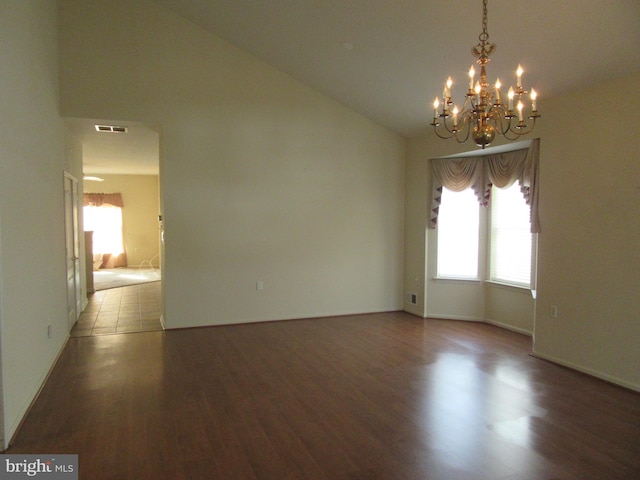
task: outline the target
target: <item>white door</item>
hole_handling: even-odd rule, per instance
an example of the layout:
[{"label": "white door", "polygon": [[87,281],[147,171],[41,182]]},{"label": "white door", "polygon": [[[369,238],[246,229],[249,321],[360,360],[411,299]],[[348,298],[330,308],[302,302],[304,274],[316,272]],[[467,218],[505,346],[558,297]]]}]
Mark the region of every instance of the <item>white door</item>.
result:
[{"label": "white door", "polygon": [[80,263],[80,254],[79,249],[80,245],[78,228],[79,224],[79,204],[78,183],[77,179],[65,172],[64,179],[64,194],[66,249],[66,258],[68,326],[69,331],[73,328],[82,310],[81,280]]}]

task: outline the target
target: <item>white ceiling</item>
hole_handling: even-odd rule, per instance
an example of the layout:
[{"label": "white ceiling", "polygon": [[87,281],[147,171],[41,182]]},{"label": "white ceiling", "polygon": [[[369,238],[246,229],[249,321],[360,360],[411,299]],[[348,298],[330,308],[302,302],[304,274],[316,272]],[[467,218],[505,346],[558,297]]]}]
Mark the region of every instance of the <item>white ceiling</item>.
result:
[{"label": "white ceiling", "polygon": [[[96,119],[84,119],[66,118],[65,123],[77,140],[82,143],[83,163],[84,175],[120,174],[158,175],[159,169],[159,135],[156,129],[140,123],[124,121],[108,121]],[[98,132],[95,128],[95,124],[107,125],[127,126],[127,133],[112,133]]]},{"label": "white ceiling", "polygon": [[[155,0],[167,8],[380,124],[406,137],[416,136],[430,127],[433,99],[442,92],[443,83],[450,74],[454,80],[453,97],[460,97],[466,87],[467,72],[474,60],[471,53],[481,31],[482,1],[476,0]],[[490,83],[499,76],[504,86],[515,83],[515,70],[519,62],[524,67],[524,88],[536,87],[543,116],[545,99],[640,70],[640,0],[490,0],[488,6],[488,29],[490,41],[498,46],[487,68]],[[620,92],[631,96],[639,92]]]},{"label": "white ceiling", "polygon": [[[482,0],[156,0],[168,8],[369,118],[407,137],[415,136],[429,127],[433,98],[441,93],[448,74],[459,84],[453,90],[462,96],[467,85],[467,72],[474,61],[470,49],[477,44],[482,27]],[[546,98],[632,72],[640,72],[640,0],[490,0],[488,4],[488,32],[497,49],[487,69],[490,82],[499,76],[504,85],[514,84],[517,64],[523,65],[525,87],[534,86],[539,93],[541,107]],[[345,43],[352,44],[352,49],[345,48]]]}]

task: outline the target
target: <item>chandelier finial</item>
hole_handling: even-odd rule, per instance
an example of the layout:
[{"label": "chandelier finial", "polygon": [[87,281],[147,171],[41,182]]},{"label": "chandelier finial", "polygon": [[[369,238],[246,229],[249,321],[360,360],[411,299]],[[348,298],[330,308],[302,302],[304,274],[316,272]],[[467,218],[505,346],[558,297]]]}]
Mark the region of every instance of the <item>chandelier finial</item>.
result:
[{"label": "chandelier finial", "polygon": [[489,62],[489,57],[496,49],[496,45],[488,42],[489,38],[488,27],[487,0],[483,0],[482,32],[480,33],[478,37],[480,41],[476,46],[472,48],[472,53],[477,59],[478,57],[477,64],[484,65]]}]

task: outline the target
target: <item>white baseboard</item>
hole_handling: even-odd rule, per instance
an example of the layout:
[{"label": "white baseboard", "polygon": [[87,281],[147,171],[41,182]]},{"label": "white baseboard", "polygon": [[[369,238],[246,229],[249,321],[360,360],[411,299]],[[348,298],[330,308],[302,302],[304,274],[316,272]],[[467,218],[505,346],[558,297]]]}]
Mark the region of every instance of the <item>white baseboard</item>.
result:
[{"label": "white baseboard", "polygon": [[625,388],[635,391],[640,392],[640,385],[632,383],[592,369],[582,366],[573,363],[553,356],[538,352],[534,350],[532,356],[575,370]]},{"label": "white baseboard", "polygon": [[533,336],[532,332],[515,326],[492,320],[483,318],[476,317],[456,316],[447,315],[429,314],[426,318],[443,319],[461,321],[475,322],[479,322],[488,324],[509,330],[517,333],[529,336]]},{"label": "white baseboard", "polygon": [[478,317],[456,316],[449,315],[431,314],[427,314],[426,318],[449,320],[453,320],[473,322],[479,322],[486,323],[486,319]]},{"label": "white baseboard", "polygon": [[486,319],[485,322],[492,325],[512,331],[521,334],[532,337],[534,333],[530,331],[522,328],[499,322],[492,320]]}]

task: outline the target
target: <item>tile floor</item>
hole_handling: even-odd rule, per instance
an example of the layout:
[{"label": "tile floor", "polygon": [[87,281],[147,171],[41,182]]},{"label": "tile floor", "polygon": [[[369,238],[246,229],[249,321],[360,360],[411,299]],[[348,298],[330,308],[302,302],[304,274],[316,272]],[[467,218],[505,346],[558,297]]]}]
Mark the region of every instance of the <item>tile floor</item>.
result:
[{"label": "tile floor", "polygon": [[104,334],[126,333],[158,330],[162,330],[160,319],[160,289],[161,281],[143,284],[102,290],[90,295],[88,304],[71,332],[71,337],[99,335]]}]

